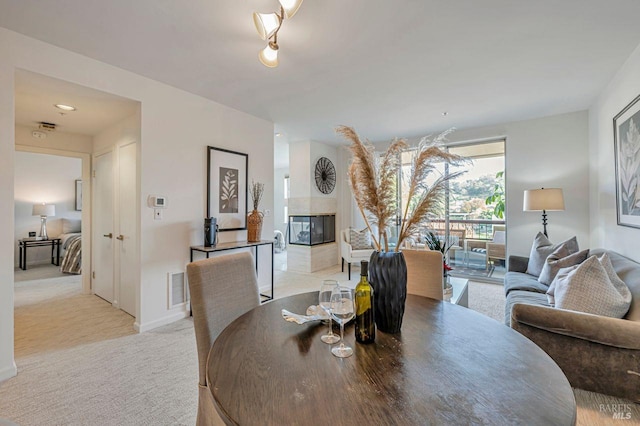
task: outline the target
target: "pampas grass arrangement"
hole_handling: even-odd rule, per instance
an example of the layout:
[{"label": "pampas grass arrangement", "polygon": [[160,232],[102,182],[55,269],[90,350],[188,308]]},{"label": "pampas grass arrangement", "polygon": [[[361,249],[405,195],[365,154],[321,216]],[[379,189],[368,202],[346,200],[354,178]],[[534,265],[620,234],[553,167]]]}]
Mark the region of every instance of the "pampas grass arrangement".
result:
[{"label": "pampas grass arrangement", "polygon": [[251,196],[253,204],[254,210],[258,210],[259,204],[263,196],[264,190],[264,184],[259,182],[254,182],[252,179],[251,190]]},{"label": "pampas grass arrangement", "polygon": [[[389,252],[388,229],[392,226],[397,210],[397,181],[401,168],[401,154],[408,146],[405,140],[396,138],[382,156],[376,156],[372,143],[361,140],[353,128],[345,126],[340,126],[335,130],[351,143],[350,148],[353,158],[348,171],[349,184],[361,214],[371,234],[376,250]],[[427,185],[427,178],[438,173],[436,168],[438,163],[445,163],[455,166],[466,162],[467,158],[445,151],[441,145],[452,129],[444,132],[433,138],[423,137],[413,155],[409,176],[401,176],[408,184],[408,201],[402,213],[401,226],[395,251],[399,251],[403,241],[418,234],[420,228],[426,224],[429,214],[441,209],[444,204],[444,195],[448,181],[462,175],[463,171],[438,176],[432,185]],[[377,228],[377,236],[372,229]]]}]

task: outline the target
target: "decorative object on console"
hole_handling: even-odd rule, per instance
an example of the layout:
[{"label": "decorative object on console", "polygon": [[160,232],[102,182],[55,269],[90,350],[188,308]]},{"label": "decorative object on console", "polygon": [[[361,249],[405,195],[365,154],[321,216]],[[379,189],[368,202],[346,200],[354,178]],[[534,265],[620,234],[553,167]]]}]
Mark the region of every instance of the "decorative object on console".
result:
[{"label": "decorative object on console", "polygon": [[330,194],[334,190],[336,182],[336,172],[335,168],[333,164],[329,159],[325,157],[321,157],[316,163],[315,168],[315,182],[318,190],[324,194]]},{"label": "decorative object on console", "polygon": [[565,209],[562,189],[558,188],[540,188],[542,189],[526,190],[524,192],[523,211],[542,211],[542,222],[545,236],[548,236],[547,229],[547,216],[546,211],[564,211]]},{"label": "decorative object on console", "polygon": [[233,231],[246,229],[247,211],[248,154],[208,146],[207,169],[208,173],[207,186],[207,206],[206,217],[216,216],[219,231]]},{"label": "decorative object on console", "polygon": [[277,36],[284,19],[289,19],[293,17],[304,0],[279,0],[280,6],[280,13],[275,12],[271,13],[253,13],[253,20],[257,31],[262,40],[269,40],[268,44],[259,54],[259,59],[262,64],[270,68],[278,66],[278,60],[277,56],[279,47],[277,41]]},{"label": "decorative object on console", "polygon": [[40,233],[39,237],[44,240],[47,240],[48,238],[46,226],[47,216],[55,216],[55,204],[50,204],[42,203],[33,205],[32,214],[34,216],[40,216],[41,220],[41,226]]},{"label": "decorative object on console", "polygon": [[[349,184],[364,221],[371,234],[376,251],[371,256],[369,267],[369,281],[374,288],[376,325],[381,332],[397,333],[401,328],[407,289],[407,272],[404,257],[399,250],[404,240],[417,234],[430,213],[442,205],[443,197],[447,182],[463,173],[459,172],[438,176],[432,185],[426,185],[427,177],[437,173],[436,163],[443,163],[455,165],[463,163],[465,158],[445,151],[440,145],[451,131],[445,131],[433,139],[426,137],[421,140],[413,156],[410,176],[405,177],[409,187],[408,199],[412,201],[408,203],[402,215],[398,237],[394,251],[389,251],[388,230],[395,224],[397,209],[397,177],[401,170],[400,155],[407,145],[403,139],[395,139],[379,160],[374,152],[374,148],[369,142],[363,143],[351,127],[341,126],[336,130],[351,142],[350,149],[353,156],[348,172]],[[372,228],[377,228],[377,238],[373,231]]]},{"label": "decorative object on console", "polygon": [[248,224],[247,241],[252,242],[260,241],[264,214],[258,210],[260,201],[261,201],[264,191],[264,184],[262,183],[252,181],[251,188],[251,196],[253,204],[253,210],[249,215],[247,221]]},{"label": "decorative object on console", "polygon": [[617,221],[618,225],[640,228],[640,116],[640,96],[638,96],[614,117],[614,144],[616,177]]},{"label": "decorative object on console", "polygon": [[209,218],[205,218],[204,227],[204,247],[215,247],[217,243],[218,226],[216,217],[211,217]]}]

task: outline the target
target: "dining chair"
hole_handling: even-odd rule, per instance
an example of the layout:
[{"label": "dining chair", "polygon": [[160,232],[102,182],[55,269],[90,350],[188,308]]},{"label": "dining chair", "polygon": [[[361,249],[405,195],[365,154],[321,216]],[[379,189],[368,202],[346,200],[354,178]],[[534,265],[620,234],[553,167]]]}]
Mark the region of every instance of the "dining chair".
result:
[{"label": "dining chair", "polygon": [[407,268],[407,293],[431,298],[439,300],[443,300],[443,257],[441,251],[431,250],[423,250],[406,249],[402,250]]},{"label": "dining chair", "polygon": [[252,257],[249,252],[234,253],[189,263],[186,268],[191,299],[191,307],[193,316],[197,347],[199,370],[199,392],[197,422],[197,426],[224,424],[215,409],[215,404],[206,380],[206,368],[208,355],[215,340],[225,327],[238,317],[256,307],[260,304],[257,280]]}]

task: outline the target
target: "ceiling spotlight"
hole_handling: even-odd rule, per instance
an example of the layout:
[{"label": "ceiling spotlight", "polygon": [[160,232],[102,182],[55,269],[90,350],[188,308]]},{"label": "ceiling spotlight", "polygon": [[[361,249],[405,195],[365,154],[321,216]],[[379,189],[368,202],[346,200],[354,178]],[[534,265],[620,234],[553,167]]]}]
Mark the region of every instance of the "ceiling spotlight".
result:
[{"label": "ceiling spotlight", "polygon": [[302,3],[303,0],[279,0],[279,2],[284,11],[285,17],[288,19],[294,16],[297,11]]},{"label": "ceiling spotlight", "polygon": [[266,40],[272,37],[279,28],[281,24],[281,20],[279,15],[275,13],[261,13],[253,12],[253,18],[256,29],[262,40]]},{"label": "ceiling spotlight", "polygon": [[259,59],[262,64],[268,67],[272,68],[278,66],[278,57],[277,59],[278,51],[278,45],[272,41],[259,53]]},{"label": "ceiling spotlight", "polygon": [[276,132],[275,135],[277,137],[281,137],[282,135],[282,133],[278,132]]},{"label": "ceiling spotlight", "polygon": [[55,107],[64,111],[76,111],[76,108],[72,106],[63,104],[54,104]]},{"label": "ceiling spotlight", "polygon": [[448,114],[447,110],[446,112],[445,110],[443,113],[442,111],[442,116],[447,116]]},{"label": "ceiling spotlight", "polygon": [[283,21],[292,17],[298,10],[303,0],[278,0],[281,6],[279,12],[267,13],[261,13],[253,12],[253,18],[254,24],[259,35],[264,40],[269,40],[268,44],[259,54],[259,59],[262,64],[268,67],[276,67],[278,64],[277,54],[278,50],[277,36]]}]

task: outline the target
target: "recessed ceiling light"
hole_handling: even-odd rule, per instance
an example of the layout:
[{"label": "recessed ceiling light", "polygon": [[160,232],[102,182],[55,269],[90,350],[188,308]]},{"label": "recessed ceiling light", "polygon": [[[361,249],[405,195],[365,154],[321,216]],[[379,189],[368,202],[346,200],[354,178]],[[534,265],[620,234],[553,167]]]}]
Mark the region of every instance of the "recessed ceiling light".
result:
[{"label": "recessed ceiling light", "polygon": [[282,136],[282,133],[278,132],[277,133],[276,131],[275,136],[278,137]]},{"label": "recessed ceiling light", "polygon": [[64,111],[74,111],[77,109],[74,107],[69,105],[61,104],[54,104],[55,107]]},{"label": "recessed ceiling light", "polygon": [[446,112],[445,110],[443,113],[442,111],[442,116],[447,116],[448,114],[447,110]]}]

